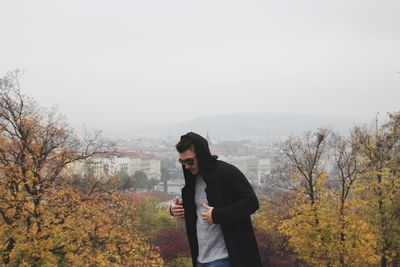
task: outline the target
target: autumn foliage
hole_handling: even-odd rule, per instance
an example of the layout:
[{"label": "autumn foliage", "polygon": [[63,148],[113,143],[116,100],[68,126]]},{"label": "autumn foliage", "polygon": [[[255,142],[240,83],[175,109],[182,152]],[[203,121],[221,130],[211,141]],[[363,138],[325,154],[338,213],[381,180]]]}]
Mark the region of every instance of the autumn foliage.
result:
[{"label": "autumn foliage", "polygon": [[[182,221],[173,219],[160,199],[156,200],[121,189],[120,179],[89,176],[78,178],[73,170],[75,163],[87,160],[98,153],[107,151],[107,145],[95,131],[79,139],[56,111],[43,109],[33,100],[21,94],[18,81],[18,71],[0,78],[0,266],[190,266],[189,249]],[[258,192],[260,197],[260,210],[253,216],[256,235],[264,266],[400,266],[400,113],[390,114],[387,123],[372,128],[358,127],[345,137],[324,129],[289,138],[281,145],[281,155],[277,155],[269,193]]]},{"label": "autumn foliage", "polygon": [[177,228],[170,228],[160,232],[154,240],[154,243],[158,244],[162,258],[167,261],[172,260],[178,256],[185,257],[190,257],[189,249],[188,247],[188,243],[185,232],[181,228],[175,227]]},{"label": "autumn foliage", "polygon": [[88,186],[84,188],[77,183],[77,178],[68,169],[69,164],[88,158],[105,149],[105,144],[96,133],[87,135],[79,140],[57,112],[42,109],[32,100],[21,94],[18,81],[18,72],[13,72],[0,79],[0,241],[1,265],[18,266],[162,266],[163,262],[157,249],[138,231],[136,226],[140,223],[137,211],[138,201],[133,195],[116,192],[112,179],[104,183],[94,177],[87,177]]},{"label": "autumn foliage", "polygon": [[388,121],[381,126],[376,125],[373,129],[366,127],[357,127],[347,136],[341,136],[324,129],[306,133],[302,136],[288,138],[281,146],[282,154],[274,172],[274,194],[264,201],[261,213],[256,216],[256,225],[265,238],[276,240],[287,241],[290,250],[279,249],[274,255],[267,256],[270,261],[280,253],[288,253],[287,258],[294,258],[311,266],[397,266],[400,262],[400,137],[400,114],[390,114]]},{"label": "autumn foliage", "polygon": [[142,198],[138,206],[138,210],[141,223],[139,226],[140,231],[146,235],[154,246],[158,247],[161,256],[164,262],[166,267],[182,267],[191,266],[192,262],[190,256],[189,244],[185,232],[184,221],[171,216],[169,212],[168,206],[160,202],[160,193],[149,193],[144,194],[139,194]]}]

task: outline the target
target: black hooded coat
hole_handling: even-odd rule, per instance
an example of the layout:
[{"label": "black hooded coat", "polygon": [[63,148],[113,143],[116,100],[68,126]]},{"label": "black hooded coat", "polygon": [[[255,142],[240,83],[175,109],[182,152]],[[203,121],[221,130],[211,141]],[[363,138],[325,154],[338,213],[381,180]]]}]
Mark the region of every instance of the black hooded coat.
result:
[{"label": "black hooded coat", "polygon": [[[255,237],[251,221],[250,215],[256,211],[259,207],[259,202],[251,186],[244,175],[236,167],[225,162],[217,159],[217,156],[211,155],[207,140],[195,133],[191,132],[183,136],[189,137],[193,141],[195,149],[196,157],[201,173],[206,184],[206,194],[209,206],[214,207],[212,214],[213,223],[220,225],[232,267],[257,267],[262,266],[257,243]],[[198,246],[196,226],[197,214],[194,200],[195,190],[195,176],[183,167],[185,181],[185,185],[182,189],[182,196],[183,206],[185,210],[185,217],[186,229],[190,247],[193,266],[196,266],[198,251]]]}]

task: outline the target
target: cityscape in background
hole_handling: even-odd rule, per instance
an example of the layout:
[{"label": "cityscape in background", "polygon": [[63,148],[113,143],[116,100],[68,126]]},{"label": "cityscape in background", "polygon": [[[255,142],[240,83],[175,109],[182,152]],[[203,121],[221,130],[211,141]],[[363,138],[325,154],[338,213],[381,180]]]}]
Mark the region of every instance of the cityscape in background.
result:
[{"label": "cityscape in background", "polygon": [[[157,182],[152,190],[163,192],[169,195],[180,195],[181,189],[184,185],[184,181],[181,164],[177,161],[178,155],[175,149],[175,144],[179,141],[175,138],[169,137],[155,139],[143,137],[141,138],[123,138],[113,141],[115,148],[115,152],[111,153],[99,154],[89,160],[80,161],[70,165],[68,169],[79,176],[92,175],[103,179],[123,173],[129,176],[133,176],[139,171],[144,172],[147,178]],[[247,178],[251,184],[261,187],[268,184],[273,165],[279,154],[279,145],[282,140],[280,137],[269,137],[252,139],[217,141],[213,139],[207,132],[205,135],[209,143],[212,154],[217,155],[220,160],[223,160],[239,168]]]}]

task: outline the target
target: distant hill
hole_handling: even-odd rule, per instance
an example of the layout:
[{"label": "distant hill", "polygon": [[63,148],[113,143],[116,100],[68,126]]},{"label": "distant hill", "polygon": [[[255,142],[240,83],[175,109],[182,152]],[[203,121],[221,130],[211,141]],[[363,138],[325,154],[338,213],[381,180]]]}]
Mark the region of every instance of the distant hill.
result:
[{"label": "distant hill", "polygon": [[229,139],[234,140],[258,137],[275,136],[283,136],[296,135],[306,131],[315,130],[321,127],[328,127],[337,132],[346,133],[355,126],[367,123],[360,119],[336,117],[321,115],[278,113],[251,113],[247,114],[242,113],[238,114],[229,114],[206,116],[195,119],[167,125],[157,125],[137,126],[129,129],[114,131],[106,128],[105,133],[108,137],[115,138],[138,137],[146,137],[155,138],[168,136],[175,138],[189,131],[193,131],[203,135],[210,134],[211,138],[223,140]]},{"label": "distant hill", "polygon": [[218,115],[202,117],[196,119],[174,124],[161,127],[156,131],[161,134],[175,136],[190,131],[194,131],[203,134],[209,133],[214,138],[232,139],[253,137],[270,136],[286,136],[296,134],[310,130],[314,130],[323,127],[328,127],[339,132],[346,132],[353,127],[362,123],[360,120],[332,117],[320,115],[293,114],[271,113],[257,113],[255,114],[236,114]]}]

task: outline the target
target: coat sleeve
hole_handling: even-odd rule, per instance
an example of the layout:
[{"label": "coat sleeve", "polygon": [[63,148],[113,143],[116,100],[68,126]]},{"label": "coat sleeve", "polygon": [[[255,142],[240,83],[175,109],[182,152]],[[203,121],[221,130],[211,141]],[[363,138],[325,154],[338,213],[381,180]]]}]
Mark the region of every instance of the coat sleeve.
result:
[{"label": "coat sleeve", "polygon": [[214,208],[212,214],[213,222],[217,224],[224,223],[234,223],[237,221],[248,218],[253,213],[259,208],[259,203],[255,193],[250,184],[246,178],[240,170],[234,166],[229,165],[224,169],[222,182],[221,186],[223,186],[224,190],[228,190],[229,195],[233,196],[233,201],[231,204],[224,207]]}]

